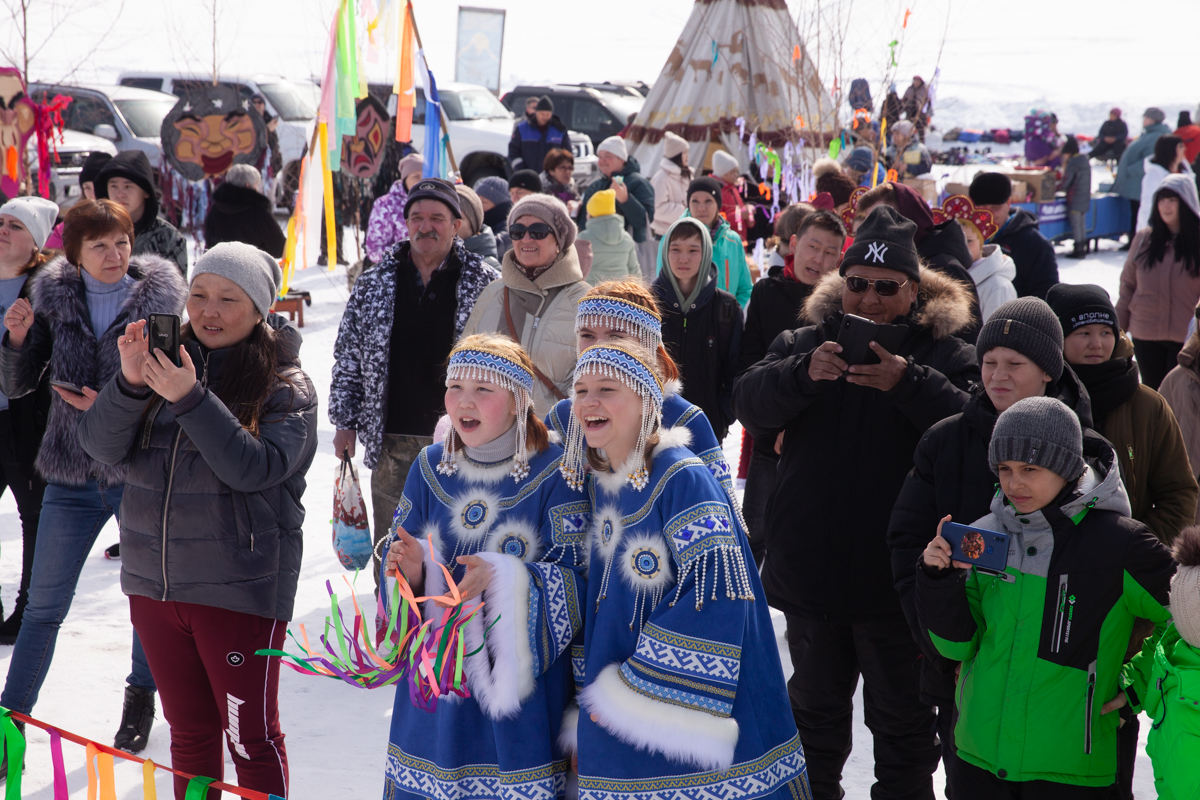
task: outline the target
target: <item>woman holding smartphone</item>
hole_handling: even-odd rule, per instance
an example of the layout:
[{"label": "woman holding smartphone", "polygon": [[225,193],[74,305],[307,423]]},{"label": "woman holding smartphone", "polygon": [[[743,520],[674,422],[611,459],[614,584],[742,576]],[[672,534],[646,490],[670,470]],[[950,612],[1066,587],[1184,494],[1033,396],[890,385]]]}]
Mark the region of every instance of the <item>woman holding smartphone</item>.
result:
[{"label": "woman holding smartphone", "polygon": [[[302,553],[303,494],[316,447],[317,393],[299,364],[300,334],[269,311],[283,276],[273,257],[247,244],[229,242],[210,248],[194,265],[178,367],[146,338],[146,319],[129,323],[118,343],[121,371],[105,386],[79,424],[79,438],[85,450],[100,463],[128,468],[128,487],[121,515],[122,589],[130,598],[131,616],[163,695],[163,708],[172,730],[172,764],[177,770],[221,779],[223,772],[222,742],[226,737],[240,786],[286,798],[288,787],[287,759],[278,713],[279,658],[254,655],[259,648],[281,648],[292,612]],[[187,794],[187,780],[175,777],[175,796],[180,800]]]},{"label": "woman holding smartphone", "polygon": [[[153,313],[179,313],[187,290],[175,264],[149,254],[130,258],[135,226],[124,208],[109,200],[78,202],[66,216],[63,234],[65,254],[42,267],[32,286],[33,299],[17,298],[3,317],[7,331],[0,343],[0,391],[13,400],[36,392],[44,377],[80,388],[80,393],[56,386],[35,468],[47,481],[40,519],[26,609],[9,667],[0,705],[27,714],[31,713],[51,664],[59,627],[67,615],[84,562],[101,528],[120,509],[127,468],[100,463],[83,452],[76,430],[80,414],[90,408],[100,387],[120,369],[115,345],[127,323]],[[145,747],[154,716],[154,682],[135,634],[132,673],[128,676],[122,722],[113,745],[136,753]]]}]

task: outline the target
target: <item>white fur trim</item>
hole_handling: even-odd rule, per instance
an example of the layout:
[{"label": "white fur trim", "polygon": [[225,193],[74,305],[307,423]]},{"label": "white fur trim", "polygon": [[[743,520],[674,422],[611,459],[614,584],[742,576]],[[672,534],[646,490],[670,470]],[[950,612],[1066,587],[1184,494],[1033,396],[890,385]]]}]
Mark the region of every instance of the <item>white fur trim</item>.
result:
[{"label": "white fur trim", "polygon": [[625,485],[631,470],[627,466],[623,466],[621,469],[615,472],[593,471],[592,474],[600,488],[610,495],[618,495]]},{"label": "white fur trim", "polygon": [[438,419],[433,436],[433,442],[436,444],[444,442],[450,429],[452,424],[448,415],[443,414]]},{"label": "white fur trim", "polygon": [[467,676],[467,687],[484,712],[494,720],[514,717],[520,711],[521,703],[535,690],[536,678],[533,674],[533,658],[528,638],[529,592],[529,574],[524,562],[511,556],[495,553],[481,552],[476,555],[492,567],[492,576],[483,594],[484,608],[464,628],[467,653],[476,650],[485,643],[484,630],[491,626],[486,636],[486,649],[466,658],[464,666]]},{"label": "white fur trim", "polygon": [[562,446],[562,436],[552,427],[548,427],[547,431],[549,443]]},{"label": "white fur trim", "polygon": [[[511,478],[512,463],[511,459],[494,464],[486,465],[471,461],[464,453],[460,452],[456,460],[459,470],[459,474],[466,482],[474,484],[494,485],[506,478]],[[527,463],[537,454],[535,450],[527,450]]]},{"label": "white fur trim", "polygon": [[[627,479],[632,471],[633,454],[631,453],[624,464],[617,470],[610,472],[592,472],[598,484],[604,491],[612,495],[617,495],[626,484]],[[692,440],[691,432],[685,426],[668,427],[658,429],[659,442],[651,451],[651,457],[660,450],[675,447],[689,447]]]},{"label": "white fur trim", "polygon": [[[498,494],[473,486],[467,486],[454,501],[450,509],[451,518],[450,523],[458,540],[465,545],[472,546],[482,542],[495,523],[500,511],[500,498]],[[469,528],[468,516],[468,508],[472,513],[483,512],[483,518]]]},{"label": "white fur trim", "polygon": [[668,449],[674,447],[690,447],[692,440],[692,435],[690,430],[685,426],[677,426],[673,427],[660,429],[658,433],[659,437],[659,442],[654,449],[654,453],[662,449]]},{"label": "white fur trim", "polygon": [[491,552],[513,556],[525,563],[532,563],[541,557],[541,540],[536,528],[526,520],[506,518],[495,525],[489,536],[484,549]]},{"label": "white fur trim", "polygon": [[564,710],[560,730],[557,739],[558,745],[565,755],[574,755],[577,751],[578,724],[580,711],[578,705],[574,702]]},{"label": "white fur trim", "polygon": [[674,761],[708,770],[725,771],[731,766],[739,734],[738,722],[731,718],[720,718],[702,711],[688,709],[654,700],[631,690],[620,677],[618,663],[606,667],[592,684],[586,687],[579,695],[580,706],[598,718],[598,723],[608,732],[625,743],[646,751],[661,754]]},{"label": "white fur trim", "polygon": [[[631,537],[623,547],[619,560],[620,573],[628,586],[637,591],[652,592],[656,590],[662,591],[673,582],[672,562],[662,537],[640,534]],[[649,565],[652,572],[645,569]]]},{"label": "white fur trim", "polygon": [[[624,530],[620,508],[613,505],[605,505],[593,512],[592,519],[591,545],[595,547],[603,562],[608,562],[616,551],[622,538]],[[605,522],[611,523],[611,531],[605,540]]]},{"label": "white fur trim", "polygon": [[662,391],[664,398],[673,395],[681,394],[683,390],[683,383],[681,379],[672,379],[665,382],[663,385]]}]

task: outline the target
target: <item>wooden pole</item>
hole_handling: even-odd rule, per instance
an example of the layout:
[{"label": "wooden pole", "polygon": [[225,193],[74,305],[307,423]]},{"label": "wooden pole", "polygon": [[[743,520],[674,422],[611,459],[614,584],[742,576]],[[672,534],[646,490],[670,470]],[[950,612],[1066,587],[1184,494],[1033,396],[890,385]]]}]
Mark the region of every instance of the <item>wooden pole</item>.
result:
[{"label": "wooden pole", "polygon": [[[453,172],[458,173],[459,169],[455,158],[453,152],[450,139],[448,121],[440,101],[438,107],[443,131],[445,132],[447,153]],[[417,43],[419,49],[423,50],[423,46],[421,37],[413,9],[411,0],[407,5],[412,23],[414,33]]]}]

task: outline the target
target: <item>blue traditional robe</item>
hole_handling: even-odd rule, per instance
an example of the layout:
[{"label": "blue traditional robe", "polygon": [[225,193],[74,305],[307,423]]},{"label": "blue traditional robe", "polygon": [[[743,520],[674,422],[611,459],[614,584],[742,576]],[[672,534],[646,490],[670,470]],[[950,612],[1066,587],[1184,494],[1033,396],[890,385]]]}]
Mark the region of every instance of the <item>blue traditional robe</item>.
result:
[{"label": "blue traditional robe", "polygon": [[[425,448],[408,476],[393,522],[421,540],[425,553],[425,596],[444,595],[446,581],[438,564],[445,564],[459,582],[466,570],[455,562],[456,556],[477,554],[494,568],[481,612],[463,627],[467,653],[482,648],[463,663],[470,698],[443,697],[432,714],[412,705],[407,685],[397,689],[388,751],[384,797],[443,800],[553,800],[564,795],[568,762],[557,742],[564,711],[574,692],[567,650],[582,628],[582,604],[586,591],[583,570],[591,507],[585,496],[569,489],[559,472],[561,449],[555,445],[531,458],[529,476],[518,484],[510,477],[511,459],[492,465],[479,464],[458,453],[458,473],[448,477],[435,471],[444,449],[441,443]],[[441,608],[428,600],[424,618],[441,619]]]},{"label": "blue traditional robe", "polygon": [[623,473],[591,473],[586,487],[593,506],[584,645],[573,657],[580,706],[564,725],[564,743],[578,749],[579,800],[624,800],[706,798],[737,800],[810,798],[805,759],[792,716],[768,607],[747,541],[721,487],[701,460],[683,445],[685,429],[664,430],[653,454],[649,484],[639,492],[625,483]]}]

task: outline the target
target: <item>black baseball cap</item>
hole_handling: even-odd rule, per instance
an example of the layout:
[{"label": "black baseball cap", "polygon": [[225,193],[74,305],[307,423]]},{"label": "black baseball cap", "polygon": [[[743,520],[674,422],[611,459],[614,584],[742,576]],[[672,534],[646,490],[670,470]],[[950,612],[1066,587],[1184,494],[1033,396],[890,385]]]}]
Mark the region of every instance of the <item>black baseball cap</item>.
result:
[{"label": "black baseball cap", "polygon": [[416,201],[424,199],[437,200],[447,205],[455,218],[462,219],[459,196],[452,183],[441,178],[424,178],[411,188],[404,206],[404,214],[407,218],[408,210]]}]

